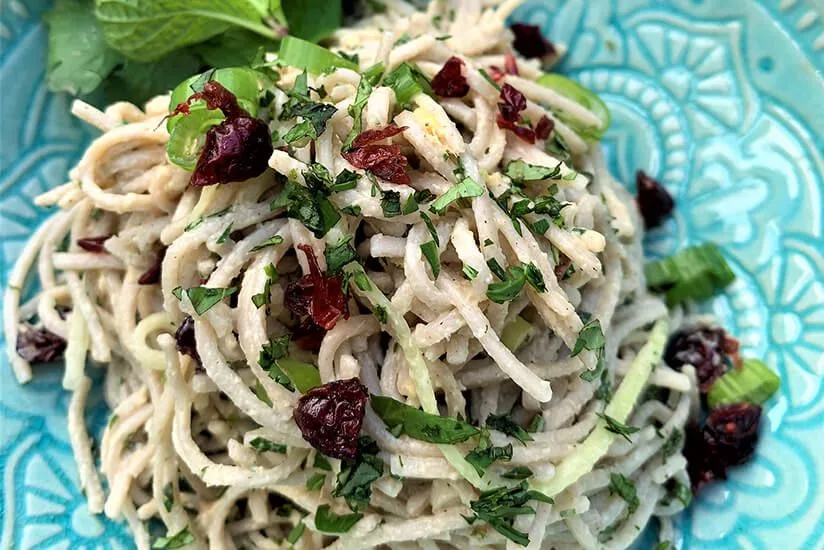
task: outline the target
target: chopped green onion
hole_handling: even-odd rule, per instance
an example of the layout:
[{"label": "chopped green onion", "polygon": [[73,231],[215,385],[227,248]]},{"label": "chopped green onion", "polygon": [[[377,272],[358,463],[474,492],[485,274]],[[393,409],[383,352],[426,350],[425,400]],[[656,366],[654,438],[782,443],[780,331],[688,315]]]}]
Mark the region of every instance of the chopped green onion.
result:
[{"label": "chopped green onion", "polygon": [[316,528],[320,531],[328,533],[346,533],[359,521],[363,518],[363,514],[359,513],[355,513],[343,515],[339,515],[332,512],[328,503],[318,507],[316,511],[315,524]]},{"label": "chopped green onion", "polygon": [[408,105],[416,95],[421,93],[432,94],[431,85],[425,76],[415,67],[407,63],[403,63],[387,75],[383,83],[394,90],[397,102],[401,105]]},{"label": "chopped green onion", "polygon": [[[257,115],[259,107],[259,101],[258,97],[261,91],[271,85],[269,78],[259,71],[246,67],[232,67],[208,71],[191,77],[178,84],[171,95],[169,112],[174,111],[179,104],[186,102],[191,95],[202,90],[203,86],[210,80],[216,81],[237,97],[238,104],[253,117]],[[167,122],[167,128],[170,132],[182,120],[191,116],[197,111],[208,110],[204,100],[197,100],[190,105],[190,115],[180,114],[169,118]]]},{"label": "chopped green onion", "polygon": [[429,264],[435,279],[438,278],[440,271],[440,252],[437,243],[433,240],[420,245],[421,252]]},{"label": "chopped green onion", "polygon": [[733,368],[714,382],[707,396],[709,407],[746,402],[761,405],[777,392],[780,386],[780,378],[764,363],[756,359],[745,359],[740,368]]},{"label": "chopped green onion", "polygon": [[285,36],[282,41],[279,52],[279,58],[284,64],[308,71],[313,74],[320,74],[328,72],[336,68],[346,68],[357,71],[359,70],[358,65],[327,49],[302,39],[291,36]]},{"label": "chopped green onion", "polygon": [[654,292],[665,292],[668,305],[672,306],[688,299],[701,300],[707,299],[730,284],[736,278],[734,274],[715,243],[706,243],[702,245],[687,248],[665,259],[649,264],[644,268],[648,287]]},{"label": "chopped green onion", "polygon": [[172,128],[167,146],[167,154],[171,162],[188,171],[194,171],[202,149],[205,144],[207,131],[213,126],[220,124],[226,118],[220,110],[194,109],[187,115],[183,116]]},{"label": "chopped green onion", "polygon": [[570,79],[561,75],[553,73],[549,73],[541,76],[536,82],[574,101],[590,111],[600,119],[602,124],[598,127],[585,127],[577,120],[562,112],[557,112],[556,116],[579,133],[588,141],[598,141],[611,124],[611,114],[605,103],[599,96]]},{"label": "chopped green onion", "polygon": [[520,316],[516,316],[503,330],[501,336],[501,341],[510,351],[515,352],[526,342],[531,335],[534,329],[533,325]]}]

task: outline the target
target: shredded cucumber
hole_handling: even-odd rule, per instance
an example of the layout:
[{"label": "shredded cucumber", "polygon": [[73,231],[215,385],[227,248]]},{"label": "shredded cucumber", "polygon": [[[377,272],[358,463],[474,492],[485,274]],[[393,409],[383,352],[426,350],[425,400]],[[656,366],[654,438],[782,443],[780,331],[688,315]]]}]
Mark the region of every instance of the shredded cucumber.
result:
[{"label": "shredded cucumber", "polygon": [[[649,340],[643,347],[631,365],[620,386],[604,411],[604,415],[620,422],[626,422],[655,366],[661,359],[668,335],[668,320],[662,319],[654,325]],[[606,454],[616,435],[606,430],[606,421],[602,417],[593,430],[574,452],[566,457],[558,466],[553,477],[546,481],[536,481],[532,483],[532,488],[552,497],[563,491],[593,469],[596,463]]]},{"label": "shredded cucumber", "polygon": [[[428,370],[421,351],[415,343],[410,328],[401,314],[393,307],[391,303],[368,277],[361,265],[353,262],[344,268],[354,282],[350,287],[369,301],[373,308],[380,307],[387,313],[387,323],[401,348],[410,370],[411,377],[414,381],[419,400],[425,413],[440,415]],[[468,481],[474,486],[481,489],[488,488],[491,479],[483,481],[473,466],[467,462],[459,449],[453,445],[439,444],[438,447],[448,462]]]}]

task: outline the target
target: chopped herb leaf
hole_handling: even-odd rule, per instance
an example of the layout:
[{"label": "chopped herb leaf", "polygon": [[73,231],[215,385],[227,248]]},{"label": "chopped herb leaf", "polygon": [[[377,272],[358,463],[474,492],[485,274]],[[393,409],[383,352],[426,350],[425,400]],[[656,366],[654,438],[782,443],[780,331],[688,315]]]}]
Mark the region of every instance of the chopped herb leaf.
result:
[{"label": "chopped herb leaf", "polygon": [[355,189],[360,178],[360,174],[356,172],[345,169],[336,176],[336,177],[332,186],[332,192],[340,192],[348,190]]},{"label": "chopped herb leaf", "polygon": [[173,550],[182,548],[189,544],[193,543],[195,540],[194,536],[190,533],[188,527],[187,527],[170,537],[159,537],[152,546],[153,549],[160,549]]},{"label": "chopped herb leaf", "polygon": [[319,491],[323,486],[326,480],[326,474],[315,474],[308,479],[306,483],[306,488],[310,491]]},{"label": "chopped herb leaf", "polygon": [[537,500],[541,502],[554,503],[553,499],[539,492],[528,489],[527,481],[522,481],[518,486],[509,488],[503,487],[481,492],[478,500],[469,502],[475,517],[464,518],[471,524],[479,519],[487,523],[502,535],[516,543],[526,547],[529,543],[528,534],[517,530],[514,526],[515,519],[521,515],[535,514],[534,508],[525,505],[530,500]]},{"label": "chopped herb leaf", "polygon": [[487,467],[497,461],[510,461],[512,457],[512,453],[513,449],[511,443],[504,446],[487,446],[483,448],[477,447],[467,454],[465,458],[475,469],[481,477],[483,476]]},{"label": "chopped herb leaf", "polygon": [[683,431],[676,429],[672,429],[669,435],[662,446],[662,456],[665,463],[667,458],[674,455],[680,450],[684,437]]},{"label": "chopped herb leaf", "polygon": [[605,429],[609,432],[619,435],[631,443],[632,441],[628,435],[638,432],[640,428],[626,425],[605,414],[595,413],[606,422]]},{"label": "chopped herb leaf", "polygon": [[286,208],[286,213],[289,218],[297,219],[318,238],[322,238],[340,219],[340,215],[322,191],[313,191],[295,182],[290,180],[281,195],[271,202],[270,206],[273,211],[279,208]]},{"label": "chopped herb leaf", "polygon": [[164,507],[167,512],[171,512],[174,505],[174,489],[171,481],[164,486],[163,491],[163,499]]},{"label": "chopped herb leaf", "polygon": [[487,289],[487,297],[494,302],[501,304],[515,299],[519,296],[527,281],[526,273],[521,267],[510,266],[502,282],[490,284]]},{"label": "chopped herb leaf", "polygon": [[471,178],[466,175],[461,181],[454,185],[445,193],[432,203],[430,210],[434,213],[441,215],[445,212],[450,205],[456,201],[463,198],[471,198],[481,196],[485,189]]},{"label": "chopped herb leaf", "polygon": [[223,288],[197,287],[186,289],[186,293],[197,314],[202,315],[213,307],[225,298],[234,294],[238,291],[238,287]]},{"label": "chopped herb leaf", "polygon": [[357,205],[348,205],[342,208],[341,207],[341,212],[351,216],[360,216],[362,212],[361,207]]},{"label": "chopped herb leaf", "polygon": [[474,280],[477,276],[479,272],[473,267],[463,263],[462,271],[465,277],[469,280]]},{"label": "chopped herb leaf", "polygon": [[249,442],[250,446],[259,452],[273,452],[281,454],[285,454],[287,451],[287,446],[282,444],[278,444],[264,438],[256,437]]},{"label": "chopped herb leaf", "polygon": [[527,281],[537,292],[542,293],[547,290],[543,276],[540,270],[532,263],[524,264],[524,271]]},{"label": "chopped herb leaf", "polygon": [[506,479],[521,480],[528,479],[534,475],[533,471],[529,468],[524,466],[520,466],[510,470],[501,476]]},{"label": "chopped herb leaf", "polygon": [[316,453],[313,462],[313,467],[325,471],[332,471],[332,467],[327,458],[320,453]]},{"label": "chopped herb leaf", "polygon": [[425,212],[420,212],[420,215],[424,222],[434,242],[438,246],[440,246],[440,242],[438,234],[433,222],[429,216]]},{"label": "chopped herb leaf", "polygon": [[358,512],[368,507],[371,497],[371,484],[382,476],[384,465],[382,460],[377,456],[378,448],[374,441],[365,436],[358,439],[360,451],[357,461],[342,461],[341,470],[337,477],[335,486],[331,496],[344,498],[352,511]]},{"label": "chopped herb leaf", "polygon": [[429,264],[433,274],[436,280],[440,272],[440,252],[435,241],[428,241],[428,242],[420,245],[421,251]]},{"label": "chopped herb leaf", "polygon": [[352,235],[345,235],[344,238],[335,245],[327,245],[325,252],[328,274],[338,274],[343,268],[347,264],[358,259],[357,253],[351,243],[352,239]]},{"label": "chopped herb leaf", "polygon": [[610,493],[618,494],[628,505],[628,511],[630,515],[637,509],[640,503],[635,486],[631,479],[628,478],[622,474],[614,472],[610,474]]},{"label": "chopped herb leaf", "polygon": [[315,525],[319,531],[330,533],[346,533],[363,518],[363,514],[359,513],[340,515],[331,512],[329,505],[325,504],[318,507],[316,511]]},{"label": "chopped herb leaf", "polygon": [[378,305],[376,305],[373,312],[378,321],[382,324],[386,324],[388,320],[388,313],[385,307]]},{"label": "chopped herb leaf", "polygon": [[270,238],[256,246],[251,249],[252,252],[267,248],[268,247],[280,245],[284,242],[284,238],[280,235],[275,235]]},{"label": "chopped herb leaf", "polygon": [[233,225],[232,221],[224,230],[215,242],[217,243],[215,244],[223,244],[227,241],[232,230]]},{"label": "chopped herb leaf", "polygon": [[545,425],[545,421],[543,415],[540,413],[536,413],[531,420],[529,424],[526,429],[528,433],[538,433],[543,432]]},{"label": "chopped herb leaf", "polygon": [[354,101],[350,106],[348,110],[349,115],[353,118],[353,125],[352,129],[345,139],[343,146],[343,151],[348,151],[351,147],[353,142],[357,136],[361,134],[363,127],[362,114],[373,88],[368,77],[364,75],[360,80]]},{"label": "chopped herb leaf", "polygon": [[302,521],[290,530],[287,536],[287,542],[294,545],[302,536],[305,530],[305,525]]},{"label": "chopped herb leaf", "polygon": [[501,432],[509,436],[518,439],[524,446],[528,442],[534,440],[532,436],[507,415],[491,415],[486,418],[486,426],[490,428]]},{"label": "chopped herb leaf", "polygon": [[522,160],[516,160],[508,163],[504,170],[504,174],[508,176],[515,184],[522,185],[527,182],[538,181],[549,179],[556,179],[560,176],[562,163],[559,163],[553,168],[530,164]]},{"label": "chopped herb leaf", "polygon": [[412,438],[433,443],[453,444],[464,441],[478,434],[478,429],[463,421],[448,417],[444,417],[428,413],[385,396],[371,396],[371,406],[390,430],[402,425],[403,432]]},{"label": "chopped herb leaf", "polygon": [[381,200],[380,202],[383,213],[385,217],[389,218],[401,215],[400,193],[396,191],[383,191]]}]

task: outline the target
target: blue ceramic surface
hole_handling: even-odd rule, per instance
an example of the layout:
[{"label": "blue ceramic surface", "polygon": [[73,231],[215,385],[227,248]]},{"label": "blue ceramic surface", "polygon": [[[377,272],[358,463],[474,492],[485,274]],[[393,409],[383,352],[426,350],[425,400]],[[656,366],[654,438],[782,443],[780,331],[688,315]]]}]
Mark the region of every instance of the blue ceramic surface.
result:
[{"label": "blue ceramic surface", "polygon": [[[785,383],[767,412],[763,439],[754,462],[733,472],[728,482],[708,488],[681,523],[683,549],[824,549],[824,225],[822,221],[824,108],[824,2],[816,0],[533,0],[517,11],[516,18],[540,25],[549,37],[570,47],[562,69],[605,98],[614,115],[606,140],[612,168],[622,181],[631,182],[636,168],[657,176],[675,196],[679,206],[674,219],[646,239],[650,255],[666,255],[686,244],[712,240],[722,245],[739,276],[727,294],[708,305],[740,340],[747,354],[763,358],[779,371]],[[55,369],[37,369],[34,382],[21,389],[15,382],[4,354],[0,354],[0,549],[132,548],[125,525],[89,516],[78,488],[65,426],[68,399]],[[48,213],[32,207],[32,197],[62,182],[93,133],[69,116],[69,98],[48,94],[43,81],[46,38],[40,19],[48,0],[0,0],[0,287],[28,236]],[[106,408],[98,398],[91,403],[87,421],[98,432],[105,422]]]}]

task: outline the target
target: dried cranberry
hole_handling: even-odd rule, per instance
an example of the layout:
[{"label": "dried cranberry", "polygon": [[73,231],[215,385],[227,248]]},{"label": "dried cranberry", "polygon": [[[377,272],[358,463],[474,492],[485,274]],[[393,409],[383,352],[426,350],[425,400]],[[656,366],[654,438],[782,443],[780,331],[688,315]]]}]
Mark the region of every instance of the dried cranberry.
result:
[{"label": "dried cranberry", "polygon": [[506,120],[500,113],[496,120],[499,128],[510,131],[527,143],[534,144],[536,139],[536,136],[534,131],[527,127],[518,125],[513,122]]},{"label": "dried cranberry", "polygon": [[384,127],[364,131],[356,137],[352,144],[352,148],[361,148],[392,137],[401,133],[407,129],[407,127],[399,127],[394,124],[390,124]]},{"label": "dried cranberry", "polygon": [[96,253],[106,253],[107,251],[104,246],[105,241],[107,241],[112,235],[105,235],[103,236],[89,237],[78,239],[76,242],[79,247],[89,252]]},{"label": "dried cranberry", "polygon": [[688,464],[688,469],[694,492],[703,485],[715,479],[726,479],[726,472],[729,467],[745,463],[753,456],[757,443],[762,410],[760,406],[748,403],[732,404],[711,409],[703,428],[692,426],[688,431],[684,451]]},{"label": "dried cranberry", "polygon": [[442,68],[433,78],[431,82],[432,89],[438,96],[452,98],[464,97],[469,93],[470,87],[462,71],[465,63],[459,58],[454,56],[446,62]]},{"label": "dried cranberry", "polygon": [[362,426],[366,403],[369,397],[368,390],[355,378],[345,380],[337,380],[312,389],[300,398],[294,412],[294,418],[305,440],[325,455],[344,460],[354,460],[358,454],[358,436]]},{"label": "dried cranberry", "polygon": [[228,118],[207,131],[205,144],[191,179],[192,186],[204,186],[248,180],[259,175],[265,171],[273,151],[271,136],[267,125],[258,119],[243,116],[235,118]]},{"label": "dried cranberry", "polygon": [[673,198],[668,192],[659,182],[642,171],[638,171],[636,176],[637,192],[637,202],[638,206],[647,228],[651,228],[660,226],[665,218],[671,214],[675,205]]},{"label": "dried cranberry", "polygon": [[698,327],[677,332],[671,337],[665,352],[664,358],[668,365],[679,371],[684,364],[691,364],[696,370],[700,390],[705,393],[709,390],[713,383],[725,373],[730,362],[725,361],[729,349],[733,355],[737,352],[737,342],[721,328]]},{"label": "dried cranberry", "polygon": [[61,357],[66,347],[66,342],[64,339],[45,328],[41,328],[35,329],[31,328],[20,332],[17,337],[16,346],[16,351],[19,356],[30,363],[49,362],[56,360]]},{"label": "dried cranberry", "polygon": [[138,280],[138,284],[143,285],[149,285],[158,284],[161,279],[162,264],[168,247],[163,246],[157,253],[151,266],[142,274]]},{"label": "dried cranberry", "polygon": [[292,340],[300,349],[317,352],[320,348],[327,331],[318,325],[308,316],[301,322],[300,326],[296,329],[292,335]]},{"label": "dried cranberry", "polygon": [[489,67],[488,72],[490,76],[495,82],[499,82],[505,77],[505,73],[500,67],[493,65]]},{"label": "dried cranberry", "polygon": [[519,76],[519,71],[516,58],[512,54],[510,51],[505,54],[505,62],[504,67],[506,74],[510,75]]},{"label": "dried cranberry", "polygon": [[176,349],[182,354],[192,357],[198,365],[202,365],[196,346],[194,319],[190,316],[186,316],[175,333]]},{"label": "dried cranberry", "polygon": [[213,110],[219,108],[227,118],[249,117],[249,113],[240,107],[235,95],[233,94],[217,81],[209,80],[203,87],[202,91],[196,93],[189,97],[186,103],[189,104],[193,101],[201,99],[205,100],[208,108]]},{"label": "dried cranberry", "polygon": [[527,101],[524,94],[509,84],[505,84],[501,87],[500,96],[501,101],[498,106],[501,116],[507,121],[515,123],[519,121],[521,112],[527,108]]},{"label": "dried cranberry", "polygon": [[557,50],[553,44],[544,38],[538,26],[520,23],[516,23],[510,26],[515,38],[513,45],[514,49],[525,58],[529,59],[534,58],[544,58],[548,56],[553,56],[557,54]]},{"label": "dried cranberry", "polygon": [[309,315],[312,298],[313,280],[311,276],[307,275],[299,279],[288,284],[284,296],[284,304],[287,309],[297,316],[301,317]]},{"label": "dried cranberry", "polygon": [[389,125],[383,128],[375,129],[364,132],[355,138],[352,149],[342,154],[350,164],[360,169],[369,170],[378,177],[393,183],[403,185],[409,185],[410,181],[405,169],[409,162],[398,145],[380,145],[374,143],[401,133],[406,127],[398,127],[394,125]]},{"label": "dried cranberry", "polygon": [[548,139],[550,135],[554,128],[554,121],[547,116],[543,115],[535,127],[535,134],[537,139],[544,140]]}]

